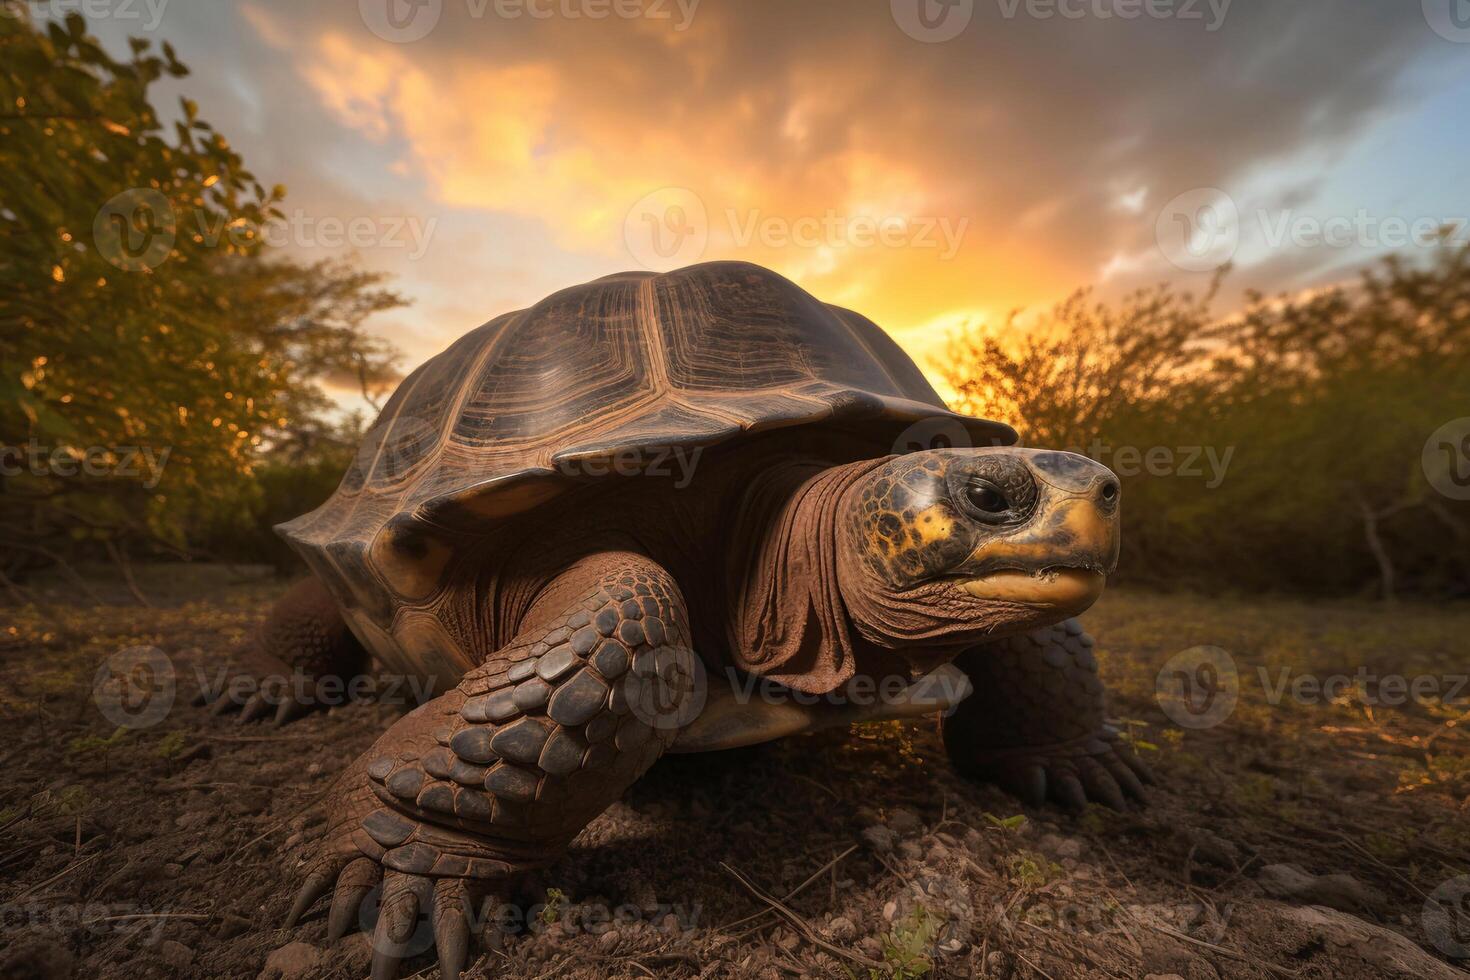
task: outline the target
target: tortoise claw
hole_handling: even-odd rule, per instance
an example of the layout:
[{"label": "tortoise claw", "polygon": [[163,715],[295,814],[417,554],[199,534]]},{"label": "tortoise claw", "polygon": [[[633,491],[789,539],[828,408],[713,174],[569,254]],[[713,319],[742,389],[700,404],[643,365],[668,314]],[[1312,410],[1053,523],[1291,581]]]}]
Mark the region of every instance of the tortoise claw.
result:
[{"label": "tortoise claw", "polygon": [[236,725],[244,724],[269,713],[271,709],[271,704],[264,691],[258,691],[248,700],[235,720]]},{"label": "tortoise claw", "polygon": [[1052,783],[1054,799],[1072,813],[1081,813],[1086,810],[1087,796],[1082,784],[1074,773],[1070,771],[1065,771]]},{"label": "tortoise claw", "polygon": [[442,879],[435,884],[433,915],[433,927],[442,980],[458,980],[466,964],[470,939],[470,895],[467,887],[462,879]]},{"label": "tortoise claw", "polygon": [[377,925],[372,939],[373,955],[370,975],[373,980],[396,980],[399,966],[404,957],[418,921],[420,910],[427,907],[431,888],[430,878],[391,871],[384,879],[383,895]]},{"label": "tortoise claw", "polygon": [[227,688],[211,703],[209,711],[210,715],[217,717],[239,708],[240,703]]},{"label": "tortoise claw", "polygon": [[1105,768],[1091,756],[1078,760],[1078,767],[1082,782],[1090,799],[1100,802],[1112,809],[1121,812],[1128,808],[1122,791],[1118,784]]},{"label": "tortoise claw", "polygon": [[278,727],[303,716],[308,712],[310,707],[292,698],[286,698],[281,701],[275,713],[272,724]]},{"label": "tortoise claw", "polygon": [[1139,776],[1125,762],[1118,754],[1111,752],[1099,757],[1100,762],[1127,796],[1143,804],[1148,803],[1148,794]]},{"label": "tortoise claw", "polygon": [[328,918],[328,940],[333,943],[349,932],[357,921],[361,903],[379,883],[381,872],[378,864],[366,856],[352,859],[337,878]]},{"label": "tortoise claw", "polygon": [[1119,744],[1114,747],[1114,755],[1144,784],[1151,786],[1157,785],[1158,781],[1152,771],[1132,749],[1123,744]]},{"label": "tortoise claw", "polygon": [[1006,790],[1016,796],[1027,806],[1039,807],[1044,804],[1047,796],[1048,778],[1045,770],[1041,764],[1032,764],[1020,769],[1011,770],[1004,779],[1002,784]]},{"label": "tortoise claw", "polygon": [[319,865],[308,874],[285,920],[285,926],[289,928],[294,927],[301,917],[332,884],[337,878],[341,865],[334,862],[326,862]]}]

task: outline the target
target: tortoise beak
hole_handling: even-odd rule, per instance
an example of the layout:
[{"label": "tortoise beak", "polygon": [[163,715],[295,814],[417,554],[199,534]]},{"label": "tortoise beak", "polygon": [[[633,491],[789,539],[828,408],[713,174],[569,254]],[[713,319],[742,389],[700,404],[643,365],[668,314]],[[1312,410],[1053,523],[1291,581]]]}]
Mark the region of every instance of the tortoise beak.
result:
[{"label": "tortoise beak", "polygon": [[965,563],[964,577],[957,584],[963,592],[978,598],[1020,603],[1052,609],[1069,616],[1085,610],[1101,595],[1107,576],[1116,569],[1120,546],[1119,523],[1120,485],[1116,476],[1105,467],[1085,457],[1069,453],[1013,449],[1004,451],[1020,455],[1036,479],[1039,495],[1034,517],[1013,533],[983,540]]}]

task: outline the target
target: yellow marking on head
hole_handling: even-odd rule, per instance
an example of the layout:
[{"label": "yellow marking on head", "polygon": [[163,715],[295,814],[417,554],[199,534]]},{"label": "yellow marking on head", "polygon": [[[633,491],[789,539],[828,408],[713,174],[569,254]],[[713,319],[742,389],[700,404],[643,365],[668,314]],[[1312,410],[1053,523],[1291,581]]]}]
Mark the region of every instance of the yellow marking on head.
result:
[{"label": "yellow marking on head", "polygon": [[948,517],[947,508],[935,503],[918,514],[914,522],[914,528],[918,533],[923,544],[929,544],[936,541],[948,539],[953,534],[953,521]]},{"label": "yellow marking on head", "polygon": [[[983,558],[1009,558],[1028,565],[1045,562],[1049,558],[1057,558],[1058,540],[1071,540],[1076,551],[1087,551],[1090,547],[1104,554],[1109,543],[1116,547],[1117,529],[1115,521],[1103,516],[1090,501],[1079,497],[1069,497],[1058,503],[1051,514],[1038,515],[1030,530],[1018,535],[985,540],[971,556],[971,561]],[[1050,519],[1059,513],[1060,521]]]}]

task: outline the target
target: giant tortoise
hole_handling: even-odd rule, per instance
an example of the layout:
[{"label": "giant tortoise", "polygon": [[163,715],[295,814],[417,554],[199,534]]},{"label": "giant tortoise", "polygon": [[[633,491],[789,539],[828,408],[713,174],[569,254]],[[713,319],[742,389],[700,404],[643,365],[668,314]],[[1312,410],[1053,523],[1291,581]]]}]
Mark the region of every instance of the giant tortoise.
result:
[{"label": "giant tortoise", "polygon": [[[259,634],[271,664],[316,682],[363,671],[369,655],[381,670],[412,678],[423,702],[389,728],[329,790],[325,836],[310,844],[290,925],[329,890],[328,936],[335,941],[357,921],[361,900],[381,885],[372,976],[394,976],[420,915],[430,919],[444,977],[458,977],[468,957],[473,903],[551,861],[664,753],[728,748],[830,725],[945,711],[944,743],[957,767],[1035,803],[1124,805],[1148,776],[1106,723],[1091,641],[1071,619],[1096,600],[1118,557],[1119,482],[1107,468],[1077,454],[1016,448],[1010,427],[950,412],[908,357],[870,319],[818,300],[778,274],[746,263],[716,261],[664,274],[623,273],[567,289],[469,332],[401,382],[337,491],[323,506],[279,528],[314,574],[282,598]],[[311,684],[275,699],[278,721],[309,709]],[[245,703],[242,719],[262,715],[279,683]]]}]

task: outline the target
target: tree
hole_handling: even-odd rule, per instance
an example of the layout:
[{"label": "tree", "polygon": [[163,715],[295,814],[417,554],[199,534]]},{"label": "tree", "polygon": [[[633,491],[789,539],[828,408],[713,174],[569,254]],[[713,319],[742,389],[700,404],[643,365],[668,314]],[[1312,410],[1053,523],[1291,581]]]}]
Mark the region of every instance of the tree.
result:
[{"label": "tree", "polygon": [[1220,318],[1209,308],[1214,289],[1201,300],[1163,288],[1135,294],[1112,307],[1079,292],[1017,338],[973,331],[955,336],[947,378],[966,409],[1015,423],[1028,443],[1084,451],[1117,470],[1125,485],[1124,572],[1138,578],[1206,586],[1344,592],[1372,583],[1387,598],[1401,587],[1435,595],[1470,588],[1470,512],[1432,484],[1424,462],[1426,440],[1443,425],[1470,413],[1470,248],[1445,245],[1423,264],[1392,257],[1351,284],[1297,296],[1251,295],[1242,313]]},{"label": "tree", "polygon": [[168,43],[156,55],[145,40],[133,39],[127,61],[110,58],[74,13],[62,23],[37,24],[24,3],[0,2],[0,385],[0,526],[5,552],[0,573],[11,579],[40,563],[104,553],[124,567],[130,548],[191,554],[193,531],[247,518],[261,490],[253,476],[267,453],[316,434],[331,437],[333,406],[321,383],[348,377],[373,392],[395,377],[393,350],[361,330],[367,316],[403,304],[376,276],[330,260],[307,265],[268,255],[259,230],[280,217],[284,186],[264,187],[189,99],[181,99],[181,119],[166,129],[149,99],[149,86],[162,77],[188,74]]}]

